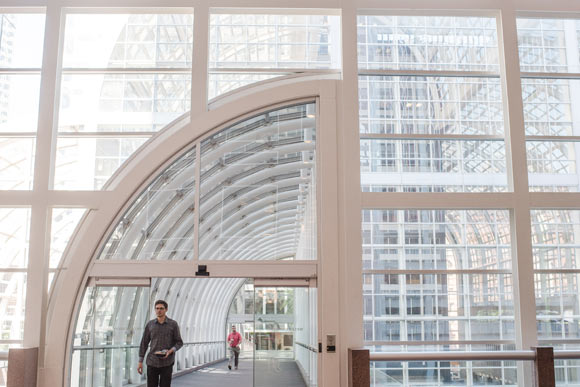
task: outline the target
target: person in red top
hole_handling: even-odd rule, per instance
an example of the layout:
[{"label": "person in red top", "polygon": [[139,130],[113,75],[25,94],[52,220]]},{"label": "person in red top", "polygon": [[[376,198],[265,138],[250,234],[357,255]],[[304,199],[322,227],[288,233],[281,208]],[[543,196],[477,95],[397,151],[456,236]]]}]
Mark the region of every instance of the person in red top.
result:
[{"label": "person in red top", "polygon": [[235,325],[231,325],[231,333],[227,336],[227,341],[229,345],[230,357],[229,355],[228,369],[232,370],[231,369],[232,364],[232,359],[235,359],[234,363],[236,371],[238,368],[238,361],[240,350],[240,344],[242,340],[240,333],[236,331]]}]

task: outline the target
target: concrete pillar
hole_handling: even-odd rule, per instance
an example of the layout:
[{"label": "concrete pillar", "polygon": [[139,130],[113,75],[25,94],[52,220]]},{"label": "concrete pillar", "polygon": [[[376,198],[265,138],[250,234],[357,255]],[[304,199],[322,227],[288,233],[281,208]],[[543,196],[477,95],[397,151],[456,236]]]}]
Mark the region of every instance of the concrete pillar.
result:
[{"label": "concrete pillar", "polygon": [[348,387],[370,387],[370,368],[369,349],[348,349],[349,379]]},{"label": "concrete pillar", "polygon": [[37,383],[38,357],[38,348],[9,348],[7,379],[7,387],[36,387]]}]

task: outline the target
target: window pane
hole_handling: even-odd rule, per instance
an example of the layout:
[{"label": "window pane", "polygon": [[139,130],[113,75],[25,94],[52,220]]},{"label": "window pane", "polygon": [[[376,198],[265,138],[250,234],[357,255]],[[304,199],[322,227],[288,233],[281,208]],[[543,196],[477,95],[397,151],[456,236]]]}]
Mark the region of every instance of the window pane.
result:
[{"label": "window pane", "polygon": [[132,153],[136,151],[148,138],[65,138],[58,138],[57,147],[55,178],[54,185],[55,189],[76,190],[83,190],[101,189],[106,182]]},{"label": "window pane", "polygon": [[209,72],[208,99],[210,100],[218,96],[234,90],[244,86],[280,76],[280,74],[246,73],[215,73]]},{"label": "window pane", "polygon": [[45,14],[32,14],[25,13],[21,14],[0,14],[0,67],[17,68],[40,68],[42,63],[44,29],[45,19]]},{"label": "window pane", "polygon": [[535,273],[536,313],[539,339],[546,340],[547,345],[552,345],[553,340],[580,339],[580,275],[576,273],[565,272],[562,270],[577,270],[580,266],[580,210],[575,210],[531,210],[534,269],[544,271]]},{"label": "window pane", "polygon": [[524,106],[524,117],[526,130],[526,134],[537,136],[541,135],[560,136],[580,136],[580,88],[580,81],[576,80],[554,79],[522,79],[522,90]]},{"label": "window pane", "polygon": [[239,14],[211,14],[210,19],[210,67],[225,67],[238,68],[242,67],[257,68],[339,68],[339,17],[322,15],[261,15]]},{"label": "window pane", "polygon": [[392,16],[360,15],[358,19],[358,56],[359,68],[370,69],[473,70],[498,71],[498,49],[496,23],[494,18],[476,17],[456,17]]},{"label": "window pane", "polygon": [[22,340],[23,338],[25,312],[26,290],[26,273],[5,273],[0,272],[0,298],[2,301],[0,304],[0,331],[2,340]]},{"label": "window pane", "polygon": [[[503,210],[363,210],[363,267],[368,270],[384,270],[384,274],[363,274],[363,295],[368,301],[365,307],[364,321],[372,323],[374,330],[367,333],[366,341],[458,341],[481,340],[514,340],[514,319],[509,214]],[[388,270],[407,270],[409,274],[390,274]],[[480,274],[459,272],[470,269],[481,270]],[[428,270],[438,270],[429,275]],[[447,269],[455,272],[446,274]],[[418,273],[414,270],[428,271]]]},{"label": "window pane", "polygon": [[531,210],[532,224],[532,241],[534,249],[534,268],[555,270],[564,269],[580,269],[580,210]]},{"label": "window pane", "polygon": [[316,244],[316,137],[315,104],[301,104],[263,113],[237,123],[222,130],[202,141],[200,209],[200,259],[221,259],[310,260],[317,259]]},{"label": "window pane", "polygon": [[[211,14],[210,22],[209,68],[232,68],[309,69],[340,69],[340,17],[329,15],[313,15]],[[210,79],[208,97],[210,99],[237,88],[266,79],[285,75],[281,71],[273,74],[238,72],[219,73],[210,71]]]},{"label": "window pane", "polygon": [[503,135],[504,129],[501,86],[499,79],[485,78],[464,78],[418,77],[407,76],[401,77],[361,76],[359,80],[359,113],[361,133],[401,134],[457,134],[480,135]]},{"label": "window pane", "polygon": [[[113,386],[122,378],[128,385],[140,385],[146,378],[136,373],[139,344],[143,333],[143,329],[149,316],[150,287],[90,287],[86,289],[77,320],[73,340],[71,382],[72,386]],[[118,372],[109,372],[113,368]]]},{"label": "window pane", "polygon": [[[40,75],[4,74],[0,74],[0,132],[36,132],[39,106]],[[1,47],[0,49],[0,59],[1,57]]]},{"label": "window pane", "polygon": [[50,268],[58,268],[62,256],[74,231],[85,211],[85,209],[72,208],[53,208],[52,213],[50,260]]},{"label": "window pane", "polygon": [[0,190],[27,190],[32,189],[35,145],[35,138],[29,138],[5,137],[0,137]]},{"label": "window pane", "polygon": [[580,20],[520,18],[517,21],[519,54],[521,70],[525,72],[580,72],[580,63],[578,57],[580,46],[578,36],[580,32]]},{"label": "window pane", "polygon": [[505,162],[505,145],[503,141],[432,140],[361,140],[360,150],[361,170],[361,183],[363,191],[384,192],[495,192],[507,190],[507,182]]},{"label": "window pane", "polygon": [[530,141],[526,142],[527,152],[530,191],[565,192],[578,192],[580,185],[580,178],[577,167],[577,155],[580,150],[580,142],[540,141]]},{"label": "window pane", "polygon": [[103,250],[100,254],[99,259],[153,260],[187,260],[193,259],[194,221],[194,209],[196,148],[192,148],[159,173],[159,174],[126,211],[109,237]]},{"label": "window pane", "polygon": [[64,75],[61,87],[59,122],[59,132],[112,132],[157,131],[190,109],[191,89],[190,74],[177,75],[171,74],[103,74],[99,75]]},{"label": "window pane", "polygon": [[29,245],[30,209],[24,208],[0,208],[0,267],[5,268],[24,268],[27,266]]},{"label": "window pane", "polygon": [[63,60],[63,67],[98,68],[173,67],[187,68],[191,67],[191,62],[193,35],[193,14],[104,14],[100,15],[90,14],[67,14],[66,21]]},{"label": "window pane", "polygon": [[[389,362],[371,361],[371,386],[469,386],[473,385],[480,386],[517,386],[517,361],[443,361],[439,362],[433,361],[411,362]],[[433,348],[413,347],[408,351],[433,351]],[[484,349],[498,351],[502,350],[504,346],[495,346],[495,349]]]}]

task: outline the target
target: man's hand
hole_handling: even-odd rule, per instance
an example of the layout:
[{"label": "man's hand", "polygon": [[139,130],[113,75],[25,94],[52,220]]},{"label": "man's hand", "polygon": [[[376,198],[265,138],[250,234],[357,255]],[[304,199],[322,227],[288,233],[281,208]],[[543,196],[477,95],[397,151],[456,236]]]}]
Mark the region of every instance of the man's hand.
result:
[{"label": "man's hand", "polygon": [[140,374],[144,373],[143,372],[143,366],[142,362],[139,362],[138,365],[137,372]]},{"label": "man's hand", "polygon": [[164,358],[166,358],[172,354],[173,352],[174,354],[174,349],[172,348],[168,350],[165,355]]}]

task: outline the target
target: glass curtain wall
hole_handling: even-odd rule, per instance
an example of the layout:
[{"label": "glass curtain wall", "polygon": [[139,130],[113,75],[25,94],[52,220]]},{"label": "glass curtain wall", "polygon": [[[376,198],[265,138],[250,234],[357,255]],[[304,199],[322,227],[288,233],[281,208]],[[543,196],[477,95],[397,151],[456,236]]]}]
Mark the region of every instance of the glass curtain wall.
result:
[{"label": "glass curtain wall", "polygon": [[58,112],[58,133],[54,188],[65,190],[100,190],[121,164],[129,157],[152,135],[190,109],[192,48],[193,42],[193,12],[190,8],[179,13],[90,14],[70,12],[66,14],[60,83],[60,98]]},{"label": "glass curtain wall", "polygon": [[[359,104],[361,188],[363,192],[466,192],[508,192],[502,91],[499,77],[498,44],[496,19],[489,17],[465,17],[358,15]],[[505,210],[477,210],[363,210],[363,312],[365,344],[377,352],[408,351],[495,351],[514,348],[514,318],[509,213]],[[515,362],[373,362],[372,367],[373,385],[463,385],[486,384],[515,385],[517,381]]]},{"label": "glass curtain wall", "polygon": [[[535,18],[519,18],[517,22],[525,124],[530,190],[540,192],[578,192],[580,187],[580,106],[579,102],[580,94],[580,20]],[[559,349],[576,349],[580,348],[579,269],[577,260],[580,244],[580,214],[578,210],[554,209],[536,209],[531,211],[536,303],[537,331],[539,343]],[[577,360],[556,361],[556,382],[563,385],[575,385],[580,383],[580,366]]]}]

